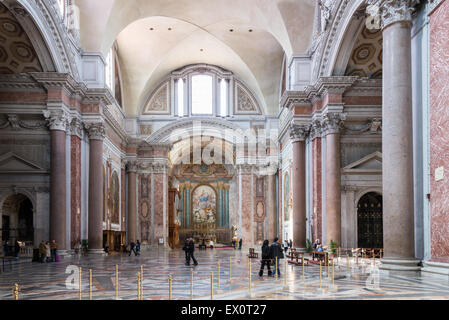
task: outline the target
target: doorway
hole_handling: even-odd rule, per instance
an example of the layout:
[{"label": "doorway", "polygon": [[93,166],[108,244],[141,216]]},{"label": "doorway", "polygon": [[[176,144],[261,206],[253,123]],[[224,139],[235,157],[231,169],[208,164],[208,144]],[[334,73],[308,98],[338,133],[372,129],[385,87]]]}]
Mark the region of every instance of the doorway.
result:
[{"label": "doorway", "polygon": [[357,222],[358,228],[358,248],[383,248],[383,216],[382,195],[372,192],[371,192],[364,195],[359,201],[357,207],[357,214],[358,218]]}]

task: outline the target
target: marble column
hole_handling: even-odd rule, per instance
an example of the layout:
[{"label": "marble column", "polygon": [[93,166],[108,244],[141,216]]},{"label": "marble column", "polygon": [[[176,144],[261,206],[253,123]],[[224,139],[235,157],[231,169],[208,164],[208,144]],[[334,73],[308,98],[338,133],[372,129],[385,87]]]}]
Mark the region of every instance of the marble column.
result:
[{"label": "marble column", "polygon": [[328,113],[323,116],[322,123],[322,128],[326,137],[326,150],[325,165],[326,207],[326,238],[328,247],[332,241],[336,242],[337,246],[341,246],[341,177],[340,144],[340,128],[344,119],[343,113]]},{"label": "marble column", "polygon": [[277,232],[276,227],[277,226],[276,219],[276,174],[269,174],[267,177],[268,191],[267,195],[268,195],[267,203],[268,203],[267,213],[268,217],[268,239],[271,243],[276,236],[277,236]]},{"label": "marble column", "polygon": [[413,151],[411,57],[411,30],[412,22],[410,1],[404,0],[384,0],[382,4],[381,11],[383,34],[383,125],[382,135],[383,153],[383,211],[384,257],[381,268],[389,270],[412,271],[417,271],[419,260],[415,259],[414,240],[414,202],[413,173]]},{"label": "marble column", "polygon": [[136,188],[137,184],[137,163],[134,161],[129,161],[128,164],[128,230],[128,242],[136,241],[137,231],[137,205],[136,201],[137,192]]},{"label": "marble column", "polygon": [[103,171],[102,167],[103,147],[103,142],[105,135],[105,130],[103,122],[94,122],[92,123],[85,123],[85,127],[87,131],[89,139],[89,179],[88,212],[88,243],[89,253],[103,253],[103,200]]},{"label": "marble column", "polygon": [[67,231],[66,224],[66,190],[67,186],[66,177],[66,134],[70,121],[70,117],[69,113],[63,110],[45,110],[44,115],[47,120],[50,131],[51,150],[50,161],[51,165],[50,174],[50,237],[50,241],[55,240],[62,254],[67,250],[66,236]]},{"label": "marble column", "polygon": [[306,126],[296,125],[292,125],[290,129],[290,135],[292,142],[293,155],[292,178],[292,187],[293,223],[293,247],[305,250],[306,246],[307,229],[306,218],[306,172],[305,141],[307,130]]}]

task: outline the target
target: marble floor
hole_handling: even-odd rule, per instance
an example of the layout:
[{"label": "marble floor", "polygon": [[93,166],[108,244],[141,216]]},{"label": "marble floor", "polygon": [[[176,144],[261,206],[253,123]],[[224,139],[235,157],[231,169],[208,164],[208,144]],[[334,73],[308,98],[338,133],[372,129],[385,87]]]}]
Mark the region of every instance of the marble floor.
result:
[{"label": "marble floor", "polygon": [[[357,265],[351,258],[348,265],[347,258],[342,258],[332,271],[323,269],[320,282],[320,267],[315,265],[305,267],[303,276],[302,267],[281,264],[281,278],[269,277],[265,273],[263,277],[258,276],[260,259],[251,259],[251,290],[249,286],[249,266],[246,250],[218,249],[194,252],[200,265],[190,268],[184,265],[184,251],[178,250],[154,249],[136,257],[123,254],[115,254],[108,256],[95,256],[67,258],[58,263],[22,263],[6,268],[5,272],[0,273],[0,300],[13,300],[13,288],[16,282],[19,286],[19,300],[76,300],[80,298],[77,274],[74,270],[82,269],[81,299],[90,299],[89,270],[92,269],[92,280],[91,295],[93,300],[116,300],[115,279],[116,264],[119,270],[118,298],[125,300],[137,300],[137,274],[143,267],[143,276],[142,287],[144,300],[169,299],[169,274],[172,278],[171,299],[191,299],[191,268],[193,271],[193,287],[192,295],[195,300],[211,300],[211,271],[213,275],[213,299],[239,300],[244,299],[294,300],[313,299],[349,300],[392,299],[396,300],[427,299],[449,299],[449,279],[396,275],[388,276],[377,270],[378,259],[374,268],[372,260],[360,259]],[[218,272],[218,262],[220,262],[220,272]],[[231,277],[228,273],[231,264]]]}]

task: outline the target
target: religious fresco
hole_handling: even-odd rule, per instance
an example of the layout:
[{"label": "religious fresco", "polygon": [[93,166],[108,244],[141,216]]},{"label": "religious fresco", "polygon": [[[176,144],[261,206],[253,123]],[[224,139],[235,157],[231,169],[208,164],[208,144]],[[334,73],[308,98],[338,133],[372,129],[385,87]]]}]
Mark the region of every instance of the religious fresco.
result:
[{"label": "religious fresco", "polygon": [[201,185],[195,189],[192,195],[192,202],[193,224],[210,224],[215,223],[216,219],[216,207],[217,209],[216,200],[216,195],[215,190],[211,187],[207,185]]},{"label": "religious fresco", "polygon": [[111,188],[112,200],[112,210],[111,214],[112,214],[111,222],[114,224],[119,224],[120,222],[120,213],[119,215],[120,207],[119,209],[120,201],[120,194],[119,196],[120,188],[120,184],[118,176],[116,172],[114,172],[112,176],[112,184]]},{"label": "religious fresco", "polygon": [[289,206],[290,192],[290,182],[288,173],[285,173],[284,178],[284,215],[285,221],[288,221],[290,218]]}]

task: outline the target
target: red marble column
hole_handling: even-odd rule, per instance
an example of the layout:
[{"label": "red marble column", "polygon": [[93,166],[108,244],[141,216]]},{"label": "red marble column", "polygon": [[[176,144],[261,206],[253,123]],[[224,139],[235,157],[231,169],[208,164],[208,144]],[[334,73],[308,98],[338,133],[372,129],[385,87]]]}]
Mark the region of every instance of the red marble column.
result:
[{"label": "red marble column", "polygon": [[55,240],[59,248],[64,250],[66,247],[66,132],[61,130],[51,130],[51,162],[50,185],[50,241]]},{"label": "red marble column", "polygon": [[55,240],[60,250],[67,250],[66,237],[66,192],[67,188],[66,177],[66,132],[69,122],[69,117],[68,113],[62,110],[45,110],[44,115],[48,122],[50,130],[51,149],[50,162],[51,160],[50,179],[50,241]]},{"label": "red marble column", "polygon": [[136,191],[137,179],[137,173],[136,175],[137,168],[137,164],[134,162],[129,162],[128,165],[128,222],[127,220],[128,226],[128,242],[136,241],[137,231],[137,221],[136,223],[137,215]]},{"label": "red marble column", "polygon": [[341,186],[340,135],[339,131],[342,120],[342,116],[338,113],[333,114],[327,114],[323,116],[323,129],[325,130],[326,138],[326,160],[325,158],[326,171],[326,241],[329,246],[331,241],[331,240],[337,243],[338,247],[341,243]]},{"label": "red marble column", "polygon": [[[382,164],[383,176],[383,223],[384,247],[385,253],[381,268],[386,270],[413,271],[420,271],[419,260],[415,259],[414,227],[414,190],[413,167],[413,137],[412,96],[411,33],[412,21],[410,1],[386,1],[381,8],[383,23],[383,77],[382,138],[383,160]],[[390,13],[394,11],[394,16]]]},{"label": "red marble column", "polygon": [[313,182],[313,234],[310,239],[313,243],[317,239],[322,240],[322,165],[321,138],[317,137],[312,142],[312,152]]},{"label": "red marble column", "polygon": [[293,246],[297,248],[306,249],[306,243],[307,228],[306,219],[306,165],[305,146],[306,128],[303,126],[291,126],[291,134],[293,153],[292,180],[293,184],[292,188],[293,222]]},{"label": "red marble column", "polygon": [[81,242],[81,139],[77,135],[73,134],[71,137],[71,192],[71,248],[74,248],[74,244]]},{"label": "red marble column", "polygon": [[88,243],[89,251],[93,253],[101,253],[103,246],[103,181],[102,163],[103,147],[103,141],[105,134],[104,124],[100,122],[98,123],[89,123],[85,125],[89,135],[89,194],[88,217]]}]

